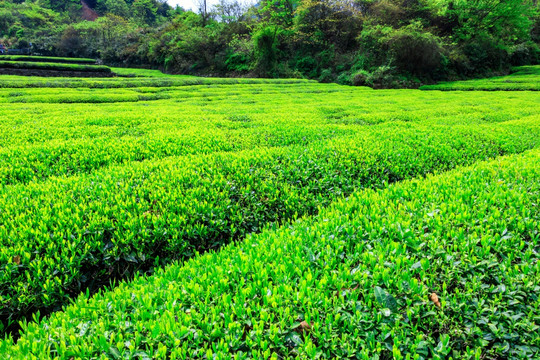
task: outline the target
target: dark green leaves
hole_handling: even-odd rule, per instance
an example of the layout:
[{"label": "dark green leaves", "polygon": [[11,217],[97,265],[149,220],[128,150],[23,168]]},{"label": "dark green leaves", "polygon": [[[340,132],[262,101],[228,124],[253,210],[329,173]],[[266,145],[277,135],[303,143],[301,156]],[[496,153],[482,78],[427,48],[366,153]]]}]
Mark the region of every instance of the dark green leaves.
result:
[{"label": "dark green leaves", "polygon": [[[387,309],[392,312],[396,312],[398,309],[398,304],[395,298],[385,290],[380,287],[376,286],[374,290],[375,297],[377,301],[382,307]],[[386,316],[390,316],[390,312],[383,312]]]}]

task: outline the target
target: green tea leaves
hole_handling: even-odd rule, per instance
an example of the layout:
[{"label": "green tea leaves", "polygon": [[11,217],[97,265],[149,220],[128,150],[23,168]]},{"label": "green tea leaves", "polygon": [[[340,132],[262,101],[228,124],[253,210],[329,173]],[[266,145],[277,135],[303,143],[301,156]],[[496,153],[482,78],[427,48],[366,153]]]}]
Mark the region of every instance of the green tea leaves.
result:
[{"label": "green tea leaves", "polygon": [[[376,286],[374,290],[375,297],[378,303],[382,306],[388,310],[392,312],[396,312],[398,309],[398,304],[395,298],[385,290],[380,287]],[[389,312],[386,316],[390,316]]]}]

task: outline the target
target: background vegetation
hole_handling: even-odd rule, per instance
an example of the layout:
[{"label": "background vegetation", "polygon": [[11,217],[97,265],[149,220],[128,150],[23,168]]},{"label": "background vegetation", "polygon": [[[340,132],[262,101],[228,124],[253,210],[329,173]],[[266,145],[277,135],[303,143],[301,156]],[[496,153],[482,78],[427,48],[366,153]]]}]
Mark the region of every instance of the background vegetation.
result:
[{"label": "background vegetation", "polygon": [[228,76],[301,77],[344,84],[392,87],[414,86],[436,80],[463,78],[507,72],[512,66],[538,63],[540,59],[540,14],[538,2],[533,0],[263,0],[250,7],[234,0],[223,0],[211,9],[200,8],[197,12],[185,11],[158,0],[88,0],[84,3],[77,0],[7,0],[0,3],[0,42],[12,47],[25,48],[31,43],[34,53],[44,55],[99,58],[109,65],[141,65],[157,67],[173,73]]}]

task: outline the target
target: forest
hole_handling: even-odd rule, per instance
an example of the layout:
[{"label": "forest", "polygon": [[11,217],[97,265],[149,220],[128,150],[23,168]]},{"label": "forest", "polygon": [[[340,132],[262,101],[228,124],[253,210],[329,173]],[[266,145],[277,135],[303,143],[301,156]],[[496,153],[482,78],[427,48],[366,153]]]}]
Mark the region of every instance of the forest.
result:
[{"label": "forest", "polygon": [[175,8],[160,0],[8,0],[0,2],[0,43],[10,48],[31,48],[34,55],[95,58],[108,65],[157,68],[169,73],[208,76],[289,78],[304,78],[347,85],[365,85],[377,88],[416,87],[441,80],[455,80],[508,73],[513,66],[532,64],[540,62],[540,6],[536,0],[262,0],[254,4],[243,3],[237,0],[223,0],[211,7],[203,0],[196,11]]}]

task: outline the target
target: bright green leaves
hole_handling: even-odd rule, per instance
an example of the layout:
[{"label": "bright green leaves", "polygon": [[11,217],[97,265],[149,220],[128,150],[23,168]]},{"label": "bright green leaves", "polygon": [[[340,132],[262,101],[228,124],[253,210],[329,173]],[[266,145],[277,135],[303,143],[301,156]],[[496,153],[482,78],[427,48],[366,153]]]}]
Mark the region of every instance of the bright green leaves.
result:
[{"label": "bright green leaves", "polygon": [[13,61],[5,61],[0,58],[0,69],[34,70],[43,70],[66,71],[72,71],[94,73],[98,73],[102,76],[106,76],[107,74],[111,74],[111,70],[108,66],[94,65],[87,65],[68,63],[59,63],[35,62]]},{"label": "bright green leaves", "polygon": [[482,90],[493,91],[500,91],[504,90],[509,91],[518,91],[527,90],[536,91],[540,90],[540,66],[536,65],[524,66],[515,68],[515,72],[507,76],[502,76],[483,79],[448,82],[444,82],[434,85],[425,85],[420,88],[423,90],[441,90],[446,91],[457,90],[478,91]]},{"label": "bright green leaves", "polygon": [[[51,349],[58,349],[60,356],[98,357],[102,354],[124,358],[144,353],[146,357],[191,358],[213,357],[264,358],[326,357],[331,358],[451,358],[503,358],[538,357],[538,284],[540,280],[537,244],[531,241],[540,228],[540,220],[536,205],[540,200],[539,152],[534,150],[525,154],[496,160],[446,174],[391,185],[384,189],[359,191],[323,210],[318,216],[305,218],[291,226],[265,230],[242,241],[158,270],[153,276],[141,277],[93,297],[82,296],[72,305],[39,324],[26,325],[17,345],[7,341],[0,343],[1,350],[18,358],[33,355],[39,358],[55,356]],[[398,234],[410,244],[417,236],[424,245],[416,248],[396,241]],[[443,306],[438,309],[430,296],[434,292]],[[527,215],[512,217],[517,212]]]},{"label": "bright green leaves", "polygon": [[[86,293],[71,307],[42,324],[23,325],[25,335],[17,346],[22,357],[30,353],[71,357],[225,357],[233,350],[239,358],[315,356],[370,358],[419,354],[424,357],[468,357],[480,347],[495,355],[535,354],[536,308],[538,239],[537,182],[536,154],[425,180],[424,176],[506,154],[519,153],[539,145],[538,99],[530,94],[480,94],[471,102],[468,94],[427,92],[379,92],[305,83],[287,86],[276,84],[166,89],[168,99],[131,104],[104,104],[90,113],[88,105],[10,104],[1,128],[2,187],[0,193],[0,282],[0,314],[13,322],[39,309],[56,310],[82,291]],[[88,301],[91,292],[109,284],[110,279],[136,278]],[[111,97],[132,93],[162,95],[162,88],[139,88],[111,92]],[[8,98],[51,96],[52,90],[25,89],[26,95],[12,96],[13,90],[0,93]],[[68,90],[57,96],[90,96],[95,90]],[[279,225],[322,212],[321,217],[300,219],[289,228]],[[429,300],[431,292],[439,296],[441,307]],[[395,186],[387,185],[417,177],[413,182]],[[162,264],[193,259],[161,269]],[[8,340],[0,345],[2,351],[11,347]],[[137,272],[156,275],[138,278]],[[221,247],[236,239],[237,245]]]},{"label": "bright green leaves", "polygon": [[[502,154],[520,152],[538,145],[540,134],[536,118],[492,124],[483,122],[463,125],[463,120],[445,117],[429,123],[393,121],[387,117],[388,108],[367,120],[372,126],[337,124],[327,116],[339,106],[322,111],[315,109],[301,116],[281,119],[264,107],[246,116],[247,109],[264,105],[250,103],[233,111],[216,102],[210,109],[217,113],[204,122],[190,120],[190,116],[204,114],[200,108],[185,105],[175,123],[169,116],[141,117],[137,109],[110,105],[94,116],[85,112],[65,118],[49,106],[40,105],[25,111],[29,131],[14,131],[18,123],[14,118],[5,122],[4,144],[19,141],[18,146],[4,148],[0,154],[8,166],[0,169],[6,186],[0,194],[0,239],[3,245],[0,256],[8,265],[0,277],[5,315],[13,322],[37,309],[55,308],[83,290],[107,285],[111,278],[129,277],[138,271],[146,271],[176,259],[185,259],[200,251],[217,248],[228,242],[305,215],[314,214],[334,200],[361,188],[382,188],[391,183],[437,171],[443,171]],[[428,211],[419,238],[407,219],[383,228],[372,228],[371,232],[395,237],[386,251],[421,253],[446,213],[440,205]],[[263,89],[258,86],[234,87],[244,95],[235,99],[237,105],[251,91],[269,92],[280,105],[292,96],[274,94],[295,90],[299,98],[290,104],[308,110],[320,96],[335,97],[336,86],[276,86]],[[417,259],[412,263],[394,265],[424,278],[430,271],[430,259]],[[391,272],[382,255],[377,261],[377,286],[392,283]],[[40,131],[32,130],[31,112],[41,108],[49,114]],[[367,99],[381,109],[378,92],[359,91],[354,95]],[[340,120],[357,116],[352,100],[345,100],[349,110],[339,113]],[[230,87],[202,89],[196,96],[208,99],[208,92],[230,92]],[[435,94],[418,92],[417,111],[427,111],[421,97]],[[522,97],[520,111],[527,112],[528,97]],[[466,217],[470,214],[465,207],[456,212],[456,217]],[[318,89],[330,91],[313,97],[310,93]],[[313,253],[308,256],[314,264],[320,255]],[[405,198],[415,197],[410,191],[399,195]],[[177,127],[164,129],[171,121]],[[126,117],[116,117],[121,109]],[[182,90],[189,97],[197,94]],[[458,96],[447,101],[451,105]]]}]

